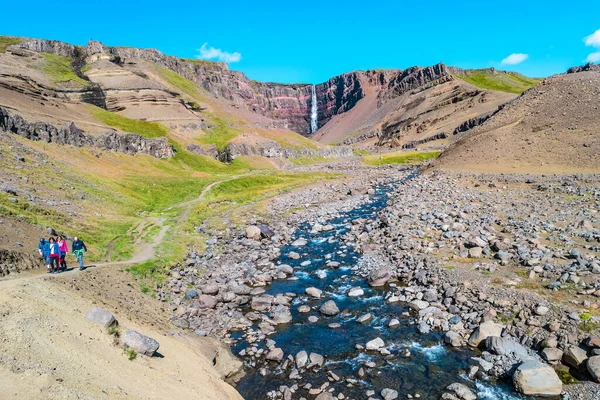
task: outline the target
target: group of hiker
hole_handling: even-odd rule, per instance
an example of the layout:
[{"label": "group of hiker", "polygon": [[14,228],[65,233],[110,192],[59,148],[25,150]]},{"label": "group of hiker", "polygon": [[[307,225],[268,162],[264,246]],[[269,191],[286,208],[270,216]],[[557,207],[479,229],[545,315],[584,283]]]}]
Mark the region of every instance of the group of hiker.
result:
[{"label": "group of hiker", "polygon": [[[64,236],[60,235],[57,238],[51,237],[47,240],[44,238],[40,238],[40,242],[38,246],[38,250],[40,255],[44,260],[47,267],[47,273],[58,273],[67,269],[66,257],[69,253],[67,242]],[[74,237],[71,248],[72,249],[71,253],[77,258],[80,270],[84,269],[83,255],[87,250],[85,243],[77,237]]]}]

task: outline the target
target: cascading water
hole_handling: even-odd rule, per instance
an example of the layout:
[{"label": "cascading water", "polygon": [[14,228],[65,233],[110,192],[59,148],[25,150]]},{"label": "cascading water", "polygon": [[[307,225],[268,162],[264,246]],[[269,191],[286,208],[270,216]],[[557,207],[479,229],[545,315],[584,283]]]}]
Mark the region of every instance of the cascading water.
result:
[{"label": "cascading water", "polygon": [[311,110],[311,133],[313,133],[317,131],[318,127],[318,117],[317,100],[315,87],[316,86],[312,85],[312,89]]}]

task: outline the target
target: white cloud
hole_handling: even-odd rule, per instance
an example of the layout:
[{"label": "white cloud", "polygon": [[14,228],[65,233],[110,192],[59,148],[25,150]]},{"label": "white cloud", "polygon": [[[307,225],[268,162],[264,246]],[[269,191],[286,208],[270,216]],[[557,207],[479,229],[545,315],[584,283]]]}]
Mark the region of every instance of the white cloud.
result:
[{"label": "white cloud", "polygon": [[198,54],[197,58],[201,59],[214,60],[229,63],[235,63],[240,61],[242,57],[241,53],[237,52],[229,53],[217,48],[212,47],[208,47],[208,43],[204,43],[200,49],[198,49],[199,54]]},{"label": "white cloud", "polygon": [[[600,49],[600,29],[592,34],[584,38],[585,45],[587,46],[594,47]],[[596,63],[600,61],[600,51],[599,52],[595,52],[588,55],[585,62],[591,62]]]},{"label": "white cloud", "polygon": [[503,65],[516,65],[521,63],[528,59],[528,54],[518,53],[513,53],[507,57],[502,60],[501,63]]},{"label": "white cloud", "polygon": [[597,47],[595,48],[600,48],[600,29],[599,29],[592,34],[584,38],[584,43],[585,41],[586,46]]},{"label": "white cloud", "polygon": [[600,61],[600,52],[595,52],[590,54],[589,54],[587,58],[586,59],[587,62],[591,62],[596,63]]}]

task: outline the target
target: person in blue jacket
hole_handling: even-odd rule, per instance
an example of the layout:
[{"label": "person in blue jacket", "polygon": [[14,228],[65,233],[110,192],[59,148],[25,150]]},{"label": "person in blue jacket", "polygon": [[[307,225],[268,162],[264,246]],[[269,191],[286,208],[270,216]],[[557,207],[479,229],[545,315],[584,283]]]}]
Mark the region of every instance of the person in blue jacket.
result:
[{"label": "person in blue jacket", "polygon": [[85,266],[84,267],[83,256],[86,251],[87,253],[87,248],[84,242],[77,237],[74,237],[74,239],[72,245],[72,253],[76,256],[79,263],[79,268],[80,270],[84,270]]},{"label": "person in blue jacket", "polygon": [[45,238],[40,238],[40,242],[38,246],[38,251],[40,255],[43,259],[46,265],[47,269],[47,273],[51,273],[52,272],[51,267],[50,250],[50,246],[49,242],[46,241]]}]

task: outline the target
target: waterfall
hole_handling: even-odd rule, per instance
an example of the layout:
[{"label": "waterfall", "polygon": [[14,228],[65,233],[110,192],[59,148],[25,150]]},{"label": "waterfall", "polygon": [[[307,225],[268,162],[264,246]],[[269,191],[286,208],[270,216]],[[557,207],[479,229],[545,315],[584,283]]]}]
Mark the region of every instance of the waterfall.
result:
[{"label": "waterfall", "polygon": [[317,100],[315,87],[313,84],[312,86],[311,114],[310,116],[311,120],[311,133],[313,133],[317,131],[318,127],[318,117]]}]

